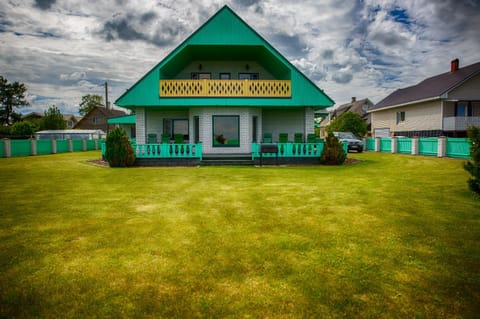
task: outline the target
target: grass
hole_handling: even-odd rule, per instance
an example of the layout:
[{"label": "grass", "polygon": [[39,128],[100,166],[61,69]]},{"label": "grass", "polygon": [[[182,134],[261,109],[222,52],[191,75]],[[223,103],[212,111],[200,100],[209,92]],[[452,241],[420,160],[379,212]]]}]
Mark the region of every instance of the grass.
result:
[{"label": "grass", "polygon": [[468,190],[462,160],[371,153],[350,155],[362,159],[360,163],[337,167],[262,167],[142,168],[116,169],[94,166],[86,161],[100,157],[98,151],[0,160],[0,318],[103,318],[108,317],[147,318],[474,318],[480,311],[480,200]]}]

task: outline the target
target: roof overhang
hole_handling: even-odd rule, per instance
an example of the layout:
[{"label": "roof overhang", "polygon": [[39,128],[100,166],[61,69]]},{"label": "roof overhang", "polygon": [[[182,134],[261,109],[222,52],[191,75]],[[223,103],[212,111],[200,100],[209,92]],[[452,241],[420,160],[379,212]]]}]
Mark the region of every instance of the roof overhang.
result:
[{"label": "roof overhang", "polygon": [[378,109],[368,110],[367,109],[367,113],[371,113],[379,111],[401,107],[408,106],[414,104],[427,102],[441,99],[441,97],[437,96],[436,97],[432,97],[418,100],[412,101],[407,102],[399,104],[388,106],[383,107]]},{"label": "roof overhang", "polygon": [[264,46],[250,45],[188,45],[163,64],[160,68],[161,78],[173,78],[185,68],[193,61],[245,61],[252,60],[259,63],[270,73],[277,79],[290,79],[290,68],[281,61]]}]

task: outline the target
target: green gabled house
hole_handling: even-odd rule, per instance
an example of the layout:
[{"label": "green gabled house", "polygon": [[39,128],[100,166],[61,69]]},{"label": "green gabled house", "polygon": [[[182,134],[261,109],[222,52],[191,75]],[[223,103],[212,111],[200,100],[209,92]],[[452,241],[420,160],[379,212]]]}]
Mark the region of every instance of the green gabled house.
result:
[{"label": "green gabled house", "polygon": [[135,150],[138,158],[186,158],[199,159],[210,156],[228,155],[256,157],[261,153],[261,143],[279,144],[278,157],[318,157],[321,146],[314,145],[314,112],[335,104],[330,98],[226,5],[121,96],[116,100],[115,105],[136,111],[136,141]]}]

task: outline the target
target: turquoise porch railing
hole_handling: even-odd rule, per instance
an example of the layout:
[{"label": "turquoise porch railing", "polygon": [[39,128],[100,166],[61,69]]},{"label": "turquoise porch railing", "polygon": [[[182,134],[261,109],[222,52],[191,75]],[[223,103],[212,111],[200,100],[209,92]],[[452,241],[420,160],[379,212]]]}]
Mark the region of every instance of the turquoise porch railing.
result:
[{"label": "turquoise porch railing", "polygon": [[[202,143],[192,144],[168,144],[131,144],[134,151],[136,158],[145,158],[149,159],[162,158],[197,158],[201,160],[203,156],[202,151]],[[106,143],[101,143],[102,156],[105,156],[106,152]]]},{"label": "turquoise porch railing", "polygon": [[[264,157],[320,157],[323,151],[324,147],[324,143],[322,140],[321,142],[311,143],[277,143],[278,147],[278,154],[266,153],[262,156]],[[252,161],[256,158],[260,158],[260,143],[252,143]],[[348,151],[348,146],[347,142],[343,142],[343,148],[346,154]]]},{"label": "turquoise porch railing", "polygon": [[195,158],[202,159],[202,143],[192,144],[132,144],[136,158]]},{"label": "turquoise porch railing", "polygon": [[[262,156],[264,157],[317,157],[321,156],[324,146],[324,142],[317,143],[278,143],[278,154],[266,153]],[[256,158],[260,158],[260,143],[252,143],[252,161]]]},{"label": "turquoise porch railing", "polygon": [[470,140],[467,138],[447,138],[446,143],[446,156],[450,157],[463,158],[470,158]]}]

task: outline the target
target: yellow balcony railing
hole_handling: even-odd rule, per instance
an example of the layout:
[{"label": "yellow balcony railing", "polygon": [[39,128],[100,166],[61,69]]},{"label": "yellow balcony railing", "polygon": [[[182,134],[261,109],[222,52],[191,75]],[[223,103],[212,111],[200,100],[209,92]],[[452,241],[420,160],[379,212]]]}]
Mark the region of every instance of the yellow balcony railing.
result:
[{"label": "yellow balcony railing", "polygon": [[160,80],[160,97],[277,97],[286,98],[291,97],[291,81],[287,80],[207,80]]}]

